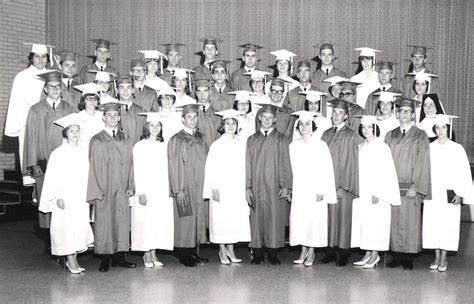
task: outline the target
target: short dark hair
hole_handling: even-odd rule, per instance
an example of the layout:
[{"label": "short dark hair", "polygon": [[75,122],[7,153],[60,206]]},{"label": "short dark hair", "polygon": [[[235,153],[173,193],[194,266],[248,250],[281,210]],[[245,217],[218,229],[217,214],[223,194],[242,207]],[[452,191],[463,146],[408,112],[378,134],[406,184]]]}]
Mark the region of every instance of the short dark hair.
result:
[{"label": "short dark hair", "polygon": [[172,96],[173,100],[173,105],[176,101],[176,97],[175,95],[159,95],[158,98],[158,103],[161,108],[162,104],[162,101],[164,97],[165,96]]},{"label": "short dark hair", "polygon": [[[31,66],[33,63],[33,58],[35,54],[36,53],[30,52],[28,56],[28,60]],[[47,57],[47,64],[51,63],[50,62],[50,58],[46,53]]]},{"label": "short dark hair", "polygon": [[82,95],[79,102],[77,108],[81,111],[85,109],[85,99],[88,97],[93,96],[97,96],[94,94],[89,93],[87,94]]},{"label": "short dark hair", "polygon": [[[312,132],[315,132],[317,129],[316,123],[313,121],[312,122]],[[300,122],[298,119],[298,123],[296,125],[296,130],[300,131],[299,130],[299,122]]]},{"label": "short dark hair", "polygon": [[[380,129],[378,125],[374,124],[372,124],[373,130],[373,134],[377,137],[379,137],[381,132],[380,133]],[[365,139],[365,135],[364,137],[362,130],[363,125],[361,124],[360,123],[358,130],[358,132],[361,137]]]},{"label": "short dark hair", "polygon": [[[225,120],[222,120],[220,127],[217,130],[217,132],[222,135],[223,134],[225,133],[224,124],[225,126]],[[239,128],[238,124],[238,120],[234,118],[230,118],[235,122],[237,127],[235,133],[236,134],[238,134]]]},{"label": "short dark hair", "polygon": [[[238,110],[237,106],[238,100],[235,100],[233,105],[233,109],[236,110]],[[249,110],[248,108],[247,114],[251,112],[252,110],[252,105],[250,101],[248,101],[249,105]]]},{"label": "short dark hair", "polygon": [[[305,98],[304,105],[304,109],[305,111],[309,111],[309,101],[306,99]],[[321,98],[318,102],[319,104],[319,112],[321,112],[321,100],[322,102]]]},{"label": "short dark hair", "polygon": [[[422,94],[427,94],[429,92],[430,88],[430,83],[427,81],[423,81],[427,84],[427,88],[425,93]],[[414,80],[413,83],[412,88],[415,93],[416,93],[415,87],[416,83],[416,80]]]},{"label": "short dark hair", "polygon": [[[447,128],[447,136],[450,140],[455,141],[455,134],[453,130],[451,137],[450,134],[451,126],[450,124],[446,124]],[[436,136],[437,139],[436,129],[436,125],[435,123],[432,127],[432,130],[433,132]]]},{"label": "short dark hair", "polygon": [[[143,127],[143,133],[140,139],[149,139],[151,135],[149,130],[150,122],[146,122]],[[163,133],[163,126],[161,122],[159,122],[159,123],[161,127],[160,131],[157,135],[156,138],[159,142],[163,142],[164,140],[162,135]]]},{"label": "short dark hair", "polygon": [[374,63],[374,57],[372,56],[359,56],[358,59],[358,66],[356,70],[355,75],[359,74],[363,69],[362,64],[363,63],[361,63],[364,58],[368,58],[372,60],[372,66]]}]

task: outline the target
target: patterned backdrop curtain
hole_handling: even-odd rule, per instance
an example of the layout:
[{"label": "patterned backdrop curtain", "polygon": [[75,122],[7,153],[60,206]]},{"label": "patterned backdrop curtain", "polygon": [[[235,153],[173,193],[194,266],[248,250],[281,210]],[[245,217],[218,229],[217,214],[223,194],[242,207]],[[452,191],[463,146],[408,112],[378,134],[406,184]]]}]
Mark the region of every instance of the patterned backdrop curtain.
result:
[{"label": "patterned backdrop curtain", "polygon": [[80,60],[80,66],[91,61],[85,56],[93,54],[94,46],[88,39],[102,37],[118,43],[112,50],[112,65],[118,68],[121,73],[127,73],[131,58],[139,57],[138,49],[156,49],[163,51],[162,43],[181,42],[187,45],[182,51],[184,67],[192,68],[199,63],[200,57],[195,54],[202,49],[202,44],[196,39],[208,35],[214,35],[225,40],[219,46],[220,58],[234,61],[230,65],[230,72],[240,67],[241,50],[236,46],[245,42],[252,42],[266,47],[260,53],[260,69],[270,70],[268,66],[274,63],[274,57],[267,53],[284,47],[298,55],[296,61],[313,58],[317,53],[311,46],[323,40],[333,41],[336,46],[337,66],[352,75],[355,71],[358,52],[352,50],[357,47],[366,46],[384,51],[378,58],[400,63],[395,67],[396,83],[408,71],[410,51],[406,44],[426,45],[435,49],[428,52],[429,69],[439,74],[439,95],[448,113],[461,116],[454,127],[458,142],[464,145],[472,162],[474,162],[474,133],[469,131],[474,128],[474,106],[471,101],[474,96],[473,66],[474,58],[474,1],[466,0],[323,0],[134,0],[47,0],[47,19],[48,41],[59,48],[74,50],[83,55]]}]

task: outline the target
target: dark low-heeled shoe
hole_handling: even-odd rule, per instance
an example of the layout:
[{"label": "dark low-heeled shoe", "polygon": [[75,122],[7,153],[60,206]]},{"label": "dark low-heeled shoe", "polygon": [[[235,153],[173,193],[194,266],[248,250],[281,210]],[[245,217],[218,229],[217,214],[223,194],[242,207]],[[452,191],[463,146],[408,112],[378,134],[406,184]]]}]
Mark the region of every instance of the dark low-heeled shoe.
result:
[{"label": "dark low-heeled shoe", "polygon": [[261,264],[262,261],[263,263],[263,257],[259,256],[255,256],[257,257],[253,257],[251,260],[251,264],[255,264],[257,265]]},{"label": "dark low-heeled shoe", "polygon": [[181,257],[179,260],[181,264],[187,267],[195,267],[197,264],[194,258],[190,256],[184,256],[186,257]]},{"label": "dark low-heeled shoe", "polygon": [[337,261],[336,264],[337,267],[343,267],[347,265],[348,263],[349,257],[344,255],[341,255]]},{"label": "dark low-heeled shoe", "polygon": [[131,262],[129,262],[124,259],[123,259],[119,261],[112,261],[111,266],[112,264],[112,267],[132,268],[136,267],[136,264]]},{"label": "dark low-heeled shoe", "polygon": [[269,257],[269,262],[273,265],[280,265],[281,263],[281,261],[277,258],[279,257]]},{"label": "dark low-heeled shoe", "polygon": [[199,255],[195,254],[193,254],[192,257],[194,259],[196,263],[201,264],[208,263],[209,261],[209,259],[200,257]]},{"label": "dark low-heeled shoe", "polygon": [[331,262],[335,262],[337,261],[337,257],[336,254],[326,254],[319,262],[322,264],[327,264]]},{"label": "dark low-heeled shoe", "polygon": [[396,258],[393,258],[391,262],[387,263],[386,267],[387,266],[389,268],[395,268],[401,265],[401,260]]},{"label": "dark low-heeled shoe", "polygon": [[413,270],[414,268],[413,263],[410,261],[405,261],[401,264],[403,265],[403,269],[405,270],[409,269],[407,270]]},{"label": "dark low-heeled shoe", "polygon": [[110,259],[103,259],[101,262],[99,269],[100,272],[108,272],[110,267]]}]

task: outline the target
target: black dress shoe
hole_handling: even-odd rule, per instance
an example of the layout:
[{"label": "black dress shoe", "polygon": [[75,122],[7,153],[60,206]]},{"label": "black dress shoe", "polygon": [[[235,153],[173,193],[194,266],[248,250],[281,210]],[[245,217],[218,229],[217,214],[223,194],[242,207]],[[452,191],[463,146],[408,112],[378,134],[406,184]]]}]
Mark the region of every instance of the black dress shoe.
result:
[{"label": "black dress shoe", "polygon": [[110,259],[103,259],[100,265],[99,270],[101,272],[108,272],[110,267]]},{"label": "black dress shoe", "polygon": [[412,261],[404,261],[400,264],[402,264],[404,270],[408,269],[409,270],[413,270],[414,268]]},{"label": "black dress shoe", "polygon": [[269,260],[272,265],[280,265],[281,263],[281,261],[277,258],[279,257],[269,257]]},{"label": "black dress shoe", "polygon": [[390,268],[395,268],[401,265],[401,260],[398,258],[394,258],[390,261],[392,262],[387,263],[387,267]]},{"label": "black dress shoe", "polygon": [[330,253],[332,254],[326,254],[321,260],[320,258],[320,263],[323,264],[327,264],[331,262],[335,262],[337,261],[337,257],[336,254]]},{"label": "black dress shoe", "polygon": [[251,264],[255,264],[257,265],[261,264],[262,260],[263,262],[263,257],[259,256],[255,256],[257,257],[253,257],[251,260]]},{"label": "black dress shoe", "polygon": [[136,264],[131,262],[129,262],[124,259],[121,260],[117,261],[113,261],[112,259],[112,267],[132,268],[136,267]]},{"label": "black dress shoe", "polygon": [[195,254],[193,254],[192,257],[198,265],[199,264],[209,263],[209,259],[200,257],[199,255]]},{"label": "black dress shoe", "polygon": [[180,263],[187,267],[193,267],[197,265],[196,261],[195,260],[192,256],[184,256],[179,259]]},{"label": "black dress shoe", "polygon": [[336,265],[338,267],[343,267],[347,265],[348,263],[348,259],[349,257],[345,255],[341,255],[339,259],[337,260]]}]

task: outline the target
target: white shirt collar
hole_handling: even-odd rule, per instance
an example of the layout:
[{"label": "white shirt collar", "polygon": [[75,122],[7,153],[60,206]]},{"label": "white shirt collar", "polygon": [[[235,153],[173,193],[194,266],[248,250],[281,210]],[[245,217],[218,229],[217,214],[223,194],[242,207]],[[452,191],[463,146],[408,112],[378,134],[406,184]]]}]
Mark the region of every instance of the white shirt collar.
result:
[{"label": "white shirt collar", "polygon": [[261,127],[260,132],[264,135],[265,135],[265,131],[267,131],[267,135],[271,133],[273,130],[273,128],[267,129],[269,130],[265,130],[262,128]]},{"label": "white shirt collar", "polygon": [[112,128],[104,127],[104,129],[112,138],[113,136],[113,131],[115,131],[115,135],[117,135],[118,128],[116,127],[117,128]]},{"label": "white shirt collar", "polygon": [[251,72],[255,70],[256,69],[255,65],[253,68],[249,68],[246,66],[244,66],[244,70],[247,72]]},{"label": "white shirt collar", "polygon": [[94,62],[94,63],[98,68],[98,70],[101,70],[101,67],[103,67],[104,72],[107,66],[107,64],[101,65],[97,62]]},{"label": "white shirt collar", "polygon": [[414,124],[411,124],[407,127],[403,127],[403,129],[400,125],[400,129],[403,134],[403,130],[405,130],[406,133],[410,130],[413,125]]},{"label": "white shirt collar", "polygon": [[48,96],[46,99],[46,100],[51,107],[53,107],[53,102],[56,109],[61,102],[61,99],[59,99],[56,101],[51,100]]},{"label": "white shirt collar", "polygon": [[381,85],[380,88],[380,89],[382,92],[384,87],[386,91],[387,90],[391,88],[393,86],[389,83],[385,85]]},{"label": "white shirt collar", "polygon": [[195,128],[194,130],[187,127],[183,127],[183,130],[187,133],[191,135],[195,135],[194,134],[196,130]]},{"label": "white shirt collar", "polygon": [[326,72],[327,69],[329,71],[327,72],[328,74],[332,71],[333,67],[332,65],[328,67],[326,67],[322,66],[321,69],[325,74]]}]

